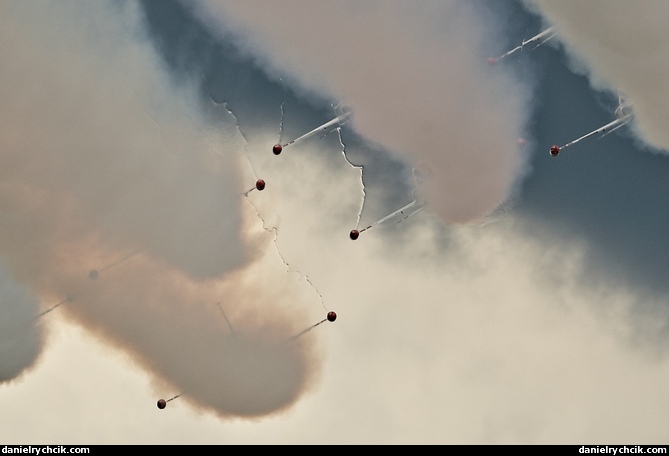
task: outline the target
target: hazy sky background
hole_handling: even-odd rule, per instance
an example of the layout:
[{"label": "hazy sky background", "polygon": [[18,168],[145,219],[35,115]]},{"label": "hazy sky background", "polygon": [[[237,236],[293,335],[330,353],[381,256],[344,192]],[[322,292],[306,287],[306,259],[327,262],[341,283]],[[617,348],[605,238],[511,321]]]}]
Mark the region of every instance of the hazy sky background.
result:
[{"label": "hazy sky background", "polygon": [[[0,151],[4,164],[0,171],[0,440],[8,444],[553,444],[666,444],[669,421],[667,307],[669,157],[665,105],[669,48],[666,2],[598,1],[339,1],[323,5],[307,1],[216,1],[41,2],[12,0],[0,3],[0,46],[5,62],[0,71]],[[602,139],[591,138],[550,158],[548,147],[568,142],[614,119],[618,89],[634,104],[635,122]],[[336,117],[335,104],[350,107],[355,115],[340,130],[288,146],[279,156],[270,153],[273,143],[287,142]],[[486,62],[554,24],[558,35],[537,49],[527,48],[491,66]],[[426,208],[397,224],[401,216],[375,226],[377,221],[417,198]],[[371,225],[355,242],[347,233]],[[331,309],[339,315],[335,322],[322,321]],[[253,187],[259,177],[268,184],[262,192]],[[176,397],[161,411],[155,402]]]}]

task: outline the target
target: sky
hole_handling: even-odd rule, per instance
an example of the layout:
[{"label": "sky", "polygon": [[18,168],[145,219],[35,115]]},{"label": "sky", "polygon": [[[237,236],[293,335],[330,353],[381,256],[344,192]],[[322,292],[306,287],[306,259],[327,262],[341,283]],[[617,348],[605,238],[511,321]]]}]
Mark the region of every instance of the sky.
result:
[{"label": "sky", "polygon": [[[323,4],[306,1],[143,0],[112,2],[10,0],[0,3],[0,48],[6,63],[1,67],[0,180],[0,439],[5,444],[633,444],[666,444],[669,419],[669,305],[666,201],[669,167],[665,77],[669,58],[666,2],[532,0],[476,1],[339,0]],[[551,158],[548,147],[567,143],[613,120],[619,92],[632,104],[633,121],[608,136],[588,138]],[[529,45],[490,66],[489,61],[553,25],[558,33],[540,46]],[[346,108],[353,116],[331,131],[288,143],[337,117]],[[276,143],[286,145],[278,156],[270,151]]]}]

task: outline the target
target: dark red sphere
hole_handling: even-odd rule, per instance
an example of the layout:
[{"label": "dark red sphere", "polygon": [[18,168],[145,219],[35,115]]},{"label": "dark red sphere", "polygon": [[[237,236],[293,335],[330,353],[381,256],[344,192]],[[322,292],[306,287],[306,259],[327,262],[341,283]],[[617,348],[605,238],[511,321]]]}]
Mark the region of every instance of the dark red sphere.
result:
[{"label": "dark red sphere", "polygon": [[358,239],[360,233],[359,232],[359,231],[354,229],[353,231],[352,229],[349,236],[351,240],[355,240]]},{"label": "dark red sphere", "polygon": [[255,186],[257,190],[262,191],[265,187],[265,181],[261,179],[260,179],[256,181],[256,186]]},{"label": "dark red sphere", "polygon": [[166,406],[166,401],[163,399],[159,399],[157,402],[157,407],[160,409],[164,409]]},{"label": "dark red sphere", "polygon": [[558,156],[560,152],[560,147],[555,145],[550,148],[550,155],[554,157]]},{"label": "dark red sphere", "polygon": [[275,144],[272,150],[275,155],[279,155],[282,151],[282,145],[280,144]]},{"label": "dark red sphere", "polygon": [[328,311],[327,317],[328,321],[333,322],[336,320],[337,316],[335,312],[334,311],[330,311],[329,313]]}]

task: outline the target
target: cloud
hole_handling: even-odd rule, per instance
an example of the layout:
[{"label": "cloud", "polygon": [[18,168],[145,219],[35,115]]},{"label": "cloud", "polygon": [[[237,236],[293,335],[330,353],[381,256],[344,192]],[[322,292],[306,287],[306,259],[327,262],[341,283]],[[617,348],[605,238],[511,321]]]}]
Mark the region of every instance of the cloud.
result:
[{"label": "cloud", "polygon": [[[321,96],[350,101],[356,113],[354,128],[372,144],[427,172],[437,194],[426,209],[399,224],[379,226],[352,242],[347,236],[367,195],[359,171],[341,156],[341,137],[356,152],[349,129],[312,140],[277,157],[268,151],[276,139],[280,96],[271,96],[271,116],[257,110],[253,100],[221,91],[216,103],[201,98],[201,67],[190,61],[192,74],[165,64],[133,3],[33,3],[25,1],[1,5],[3,55],[17,55],[17,64],[0,69],[0,88],[6,120],[0,128],[1,177],[0,234],[4,282],[2,312],[16,325],[39,310],[63,303],[39,321],[60,330],[56,316],[86,330],[78,345],[69,326],[34,372],[41,377],[22,378],[3,399],[15,416],[1,432],[17,444],[57,438],[80,443],[574,443],[588,441],[661,443],[665,437],[667,360],[660,337],[663,320],[638,314],[637,301],[663,302],[592,273],[587,262],[592,247],[575,236],[556,238],[548,220],[529,221],[514,213],[482,226],[465,222],[482,219],[508,201],[528,167],[516,139],[525,122],[526,90],[520,97],[509,75],[491,72],[482,49],[490,28],[466,2],[423,3],[419,11],[408,3],[348,4],[314,13],[311,3],[285,3],[280,14],[247,18],[246,3],[233,4],[222,22],[269,73],[308,98],[286,118],[286,131],[308,131]],[[304,22],[311,24],[312,43],[294,38],[295,45],[315,47],[313,54],[298,52],[285,69],[282,42]],[[11,350],[22,361],[6,376],[16,378],[38,357],[41,340],[36,326],[31,328],[32,353]],[[222,62],[243,75],[231,85],[261,87],[259,71],[250,64]],[[380,167],[378,188],[393,189],[410,177],[389,165]],[[365,67],[364,27],[384,52]],[[178,401],[159,411],[154,400],[179,395]],[[320,62],[317,49],[327,43],[336,49]],[[247,192],[259,176],[267,181],[266,190]],[[176,41],[173,51],[181,58],[193,49]],[[337,322],[318,324],[330,309],[337,311]],[[271,28],[270,18],[287,18],[282,31]],[[331,18],[340,40],[333,40],[323,17]],[[269,38],[249,38],[248,31],[267,31]],[[272,119],[267,125],[239,120],[255,118]],[[217,5],[211,4],[211,19],[217,24]],[[115,348],[122,358],[106,359]]]},{"label": "cloud", "polygon": [[[209,105],[203,110],[193,83],[172,80],[142,30],[139,11],[134,3],[81,5],[72,2],[44,5],[11,2],[3,5],[2,52],[14,60],[0,72],[4,119],[0,131],[3,166],[0,207],[3,217],[0,245],[17,286],[27,288],[46,307],[66,300],[58,310],[131,354],[134,361],[155,374],[161,388],[188,391],[188,399],[223,416],[254,416],[272,413],[291,404],[320,372],[313,353],[318,344],[282,343],[318,319],[303,312],[267,312],[268,307],[297,311],[309,300],[302,297],[308,285],[282,281],[286,273],[281,263],[266,265],[267,252],[274,253],[273,234],[258,227],[261,220],[243,196],[247,184],[241,182],[244,141],[231,114],[222,106]],[[38,350],[35,322],[26,321],[26,312],[12,317],[23,298],[8,284],[3,301],[8,324],[31,327],[24,335],[30,339],[12,354],[20,359],[4,377],[12,378],[33,361]],[[231,332],[215,303],[219,302],[232,321],[236,332]],[[258,276],[276,278],[259,290],[252,279]]]},{"label": "cloud", "polygon": [[661,0],[648,0],[636,3],[621,1],[592,1],[585,4],[577,1],[529,0],[524,2],[538,12],[549,22],[558,26],[560,40],[564,43],[578,66],[589,74],[593,87],[600,90],[621,91],[633,105],[636,122],[635,129],[646,144],[661,151],[669,150],[669,137],[666,127],[669,117],[667,113],[669,86],[666,76],[669,66],[669,32],[664,23],[669,5]]},{"label": "cloud", "polygon": [[526,157],[517,142],[526,121],[527,94],[502,71],[488,71],[483,50],[494,29],[484,14],[468,3],[459,1],[421,2],[419,6],[400,1],[367,2],[363,5],[348,1],[326,4],[295,0],[278,3],[258,2],[223,2],[212,0],[191,5],[202,20],[219,39],[232,41],[246,52],[276,80],[285,79],[307,96],[339,102],[351,107],[355,114],[351,126],[368,141],[379,144],[412,167],[428,170],[430,177],[419,188],[420,195],[445,222],[465,223],[482,220],[513,196],[519,182],[527,171]]},{"label": "cloud", "polygon": [[5,382],[17,378],[37,361],[44,336],[42,326],[34,324],[38,309],[38,302],[28,289],[13,280],[5,264],[0,264],[0,297],[2,304],[0,308],[0,381]]}]

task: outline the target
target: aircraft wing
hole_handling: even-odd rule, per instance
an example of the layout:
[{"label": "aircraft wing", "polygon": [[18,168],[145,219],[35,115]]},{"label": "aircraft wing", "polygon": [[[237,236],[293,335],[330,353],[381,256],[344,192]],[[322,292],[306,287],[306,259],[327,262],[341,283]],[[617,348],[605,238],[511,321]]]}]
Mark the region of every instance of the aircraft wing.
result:
[{"label": "aircraft wing", "polygon": [[574,140],[566,144],[562,148],[570,146],[582,140],[587,138],[601,133],[606,134],[610,133],[613,130],[618,128],[629,121],[629,117],[622,118],[618,118],[613,121]]},{"label": "aircraft wing", "polygon": [[510,50],[500,56],[496,58],[492,57],[488,59],[488,64],[493,64],[506,57],[514,53],[519,50],[521,50],[527,45],[533,43],[539,43],[534,47],[537,47],[543,44],[552,38],[556,35],[555,26],[550,27],[531,38],[523,40],[521,44]]}]

